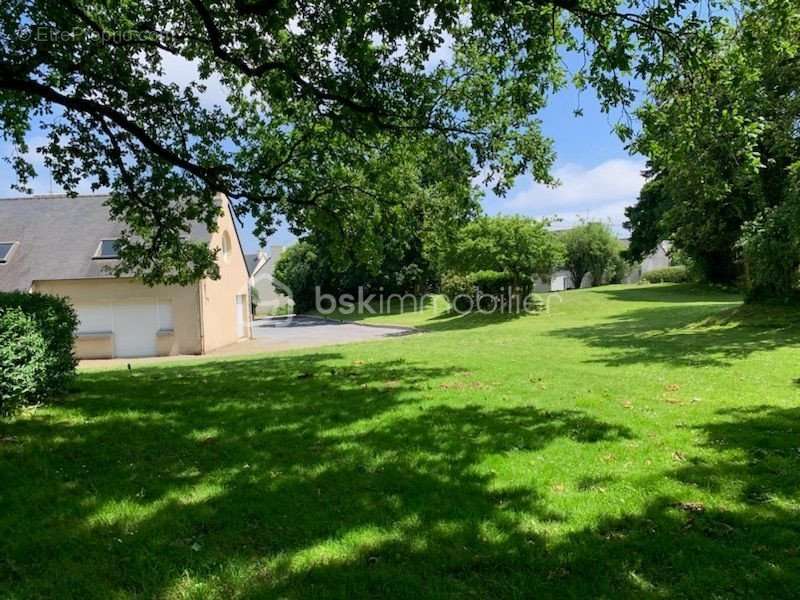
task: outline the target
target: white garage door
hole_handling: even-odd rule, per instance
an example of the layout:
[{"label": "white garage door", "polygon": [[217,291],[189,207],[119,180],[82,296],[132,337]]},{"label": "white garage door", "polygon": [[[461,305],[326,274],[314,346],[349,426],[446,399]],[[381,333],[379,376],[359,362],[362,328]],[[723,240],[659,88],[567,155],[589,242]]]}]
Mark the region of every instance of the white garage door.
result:
[{"label": "white garage door", "polygon": [[118,357],[152,356],[157,353],[156,342],[156,335],[158,328],[158,317],[157,304],[152,302],[133,302],[131,303],[114,303],[113,308],[114,355]]},{"label": "white garage door", "polygon": [[86,334],[109,332],[113,334],[115,357],[153,356],[157,354],[157,336],[159,331],[173,330],[173,317],[172,306],[169,301],[144,300],[139,301],[109,302],[80,305],[76,307],[80,322],[79,333]]}]

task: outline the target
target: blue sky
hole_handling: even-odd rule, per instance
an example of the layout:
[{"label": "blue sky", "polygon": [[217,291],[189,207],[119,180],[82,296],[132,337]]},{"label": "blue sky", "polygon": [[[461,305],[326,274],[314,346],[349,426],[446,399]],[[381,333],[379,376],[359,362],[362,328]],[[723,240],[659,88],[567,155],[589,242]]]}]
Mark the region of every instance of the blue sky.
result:
[{"label": "blue sky", "polygon": [[[611,130],[617,115],[603,114],[594,95],[588,90],[579,95],[575,89],[566,89],[555,95],[546,109],[540,114],[545,134],[553,139],[557,156],[554,173],[561,182],[560,186],[552,188],[535,183],[527,176],[521,177],[502,199],[487,191],[484,202],[485,211],[490,214],[513,213],[539,217],[559,217],[563,221],[556,227],[567,227],[585,218],[607,222],[619,233],[623,232],[621,224],[624,219],[623,208],[634,203],[643,182],[641,171],[645,165],[643,157],[629,155],[621,142]],[[29,138],[32,150],[31,157],[39,174],[32,186],[35,193],[43,194],[62,191],[51,182],[49,173],[33,150],[41,136],[34,129]],[[13,181],[13,173],[4,161],[0,165],[0,197],[20,195],[10,188]],[[247,252],[255,251],[259,245],[251,232],[252,224],[246,219],[242,233],[242,240]],[[270,244],[290,244],[293,238],[286,228],[282,228],[269,240]],[[179,82],[194,76],[184,65],[176,65],[170,78]],[[585,116],[575,118],[573,111],[580,106]],[[9,152],[9,146],[3,145],[2,153]],[[214,87],[212,82],[209,86],[212,95]]]}]

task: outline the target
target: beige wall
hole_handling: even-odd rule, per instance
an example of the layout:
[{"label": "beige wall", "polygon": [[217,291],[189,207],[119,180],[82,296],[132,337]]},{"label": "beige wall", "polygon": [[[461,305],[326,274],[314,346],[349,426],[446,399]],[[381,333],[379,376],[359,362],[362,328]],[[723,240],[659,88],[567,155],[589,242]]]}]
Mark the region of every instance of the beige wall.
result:
[{"label": "beige wall", "polygon": [[[221,277],[217,280],[205,279],[200,284],[200,295],[202,299],[201,310],[203,329],[203,352],[207,352],[251,336],[251,325],[249,283],[249,276],[228,204],[224,196],[218,196],[223,212],[219,222],[218,231],[212,234],[210,244],[212,249],[220,249],[218,260]],[[243,317],[244,321],[244,337],[237,330],[237,310],[236,295],[244,295]],[[230,244],[227,257],[222,250],[226,233]]]},{"label": "beige wall", "polygon": [[[73,305],[99,304],[137,300],[153,300],[171,303],[174,323],[174,334],[158,335],[157,346],[159,355],[188,354],[198,354],[202,352],[198,286],[161,286],[149,287],[133,279],[103,278],[99,279],[34,281],[33,291],[48,293],[69,298]],[[80,358],[109,358],[113,352],[113,336],[79,337],[76,346],[76,355]]]},{"label": "beige wall", "polygon": [[[48,293],[69,298],[73,305],[100,305],[139,300],[147,300],[172,303],[173,332],[159,332],[156,345],[158,355],[201,354],[233,343],[251,336],[249,276],[226,198],[218,195],[217,200],[224,209],[219,222],[219,230],[211,235],[210,248],[222,248],[227,233],[227,253],[219,252],[220,280],[207,279],[191,286],[147,286],[137,280],[129,278],[105,278],[70,280],[34,281],[32,291]],[[110,358],[114,351],[113,335],[101,335],[96,332],[92,335],[79,336],[75,351],[78,358]],[[237,325],[237,310],[241,311],[243,323],[241,330]],[[236,305],[236,295],[243,295],[244,304]]]}]

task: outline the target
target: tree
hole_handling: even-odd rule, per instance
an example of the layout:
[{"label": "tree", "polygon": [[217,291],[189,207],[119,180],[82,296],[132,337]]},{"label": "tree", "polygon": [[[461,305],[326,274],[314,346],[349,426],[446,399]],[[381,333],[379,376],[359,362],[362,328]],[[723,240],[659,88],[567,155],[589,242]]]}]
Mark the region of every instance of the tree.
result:
[{"label": "tree", "polygon": [[[797,270],[800,265],[800,202],[796,174],[800,168],[800,138],[797,127],[800,116],[800,9],[797,3],[770,0],[742,2],[742,14],[735,27],[721,26],[716,29],[717,47],[702,72],[680,70],[649,86],[652,99],[640,109],[643,128],[632,148],[646,155],[664,193],[660,215],[651,220],[690,258],[708,280],[730,284],[742,279],[752,297],[790,296],[797,283]],[[634,237],[640,236],[634,223]],[[650,211],[646,206],[634,211]]]},{"label": "tree", "polygon": [[628,220],[622,225],[631,232],[630,244],[624,253],[626,258],[632,262],[640,262],[655,250],[659,244],[669,236],[664,217],[671,204],[672,200],[666,188],[664,177],[657,177],[644,184],[635,205],[625,208],[625,214]]},{"label": "tree", "polygon": [[462,228],[450,252],[444,258],[444,269],[463,274],[485,271],[508,273],[514,286],[523,290],[523,295],[528,295],[535,277],[548,277],[563,259],[563,245],[549,229],[547,220],[537,220],[520,216],[487,216],[476,219]]},{"label": "tree", "polygon": [[313,307],[315,299],[315,287],[320,279],[325,277],[325,273],[320,272],[323,267],[313,246],[305,242],[299,242],[288,248],[282,253],[275,266],[273,273],[274,282],[278,282],[282,285],[274,284],[275,292],[282,295],[286,293],[286,288],[291,290],[296,312],[304,311]]},{"label": "tree", "polygon": [[[391,139],[380,136],[372,147],[361,150],[359,161],[350,161],[350,167],[344,170],[335,156],[329,162],[316,161],[312,164],[299,163],[294,166],[309,198],[332,185],[338,190],[329,194],[325,205],[303,208],[304,228],[295,227],[293,231],[315,247],[319,256],[337,276],[331,283],[331,292],[349,291],[359,286],[390,291],[409,291],[407,285],[413,264],[419,269],[417,285],[437,278],[436,268],[440,255],[456,231],[480,212],[479,197],[471,184],[468,158],[463,150],[429,137],[405,137]],[[296,214],[291,207],[287,210],[291,219]]]},{"label": "tree", "polygon": [[[307,215],[325,211],[346,230],[346,216],[331,208],[332,197],[349,192],[345,175],[377,137],[429,136],[454,149],[450,170],[469,162],[469,174],[484,171],[501,194],[521,172],[530,172],[537,181],[549,182],[553,153],[536,117],[550,93],[567,82],[559,54],[564,48],[586,56],[586,66],[573,76],[578,85],[593,85],[605,107],[631,104],[634,93],[624,74],[661,78],[680,64],[693,69],[709,41],[706,25],[688,10],[694,1],[653,0],[645,7],[637,0],[614,1],[543,0],[535,3],[432,0],[424,3],[354,0],[345,3],[256,0],[133,0],[125,2],[89,2],[85,0],[6,0],[0,10],[0,127],[17,152],[9,158],[24,190],[34,171],[25,157],[31,119],[40,117],[47,141],[39,147],[56,183],[72,191],[84,178],[111,190],[111,214],[129,225],[119,245],[124,269],[151,282],[184,283],[214,272],[214,252],[188,240],[185,234],[196,220],[214,228],[218,210],[212,194],[223,191],[233,202],[236,215],[254,214],[259,237],[268,236],[280,215],[300,229],[311,228]],[[196,68],[201,80],[216,78],[223,83],[224,102],[208,103],[202,80],[180,86],[164,78],[167,63]],[[342,174],[309,195],[307,178],[321,164],[321,173]],[[363,214],[369,214],[382,201],[369,186],[358,195]],[[453,60],[436,62],[432,59],[447,38],[452,39]]]},{"label": "tree", "polygon": [[618,240],[605,224],[594,222],[589,222],[568,230],[562,234],[561,239],[565,246],[566,266],[576,287],[580,286],[584,276],[588,273],[592,276],[593,285],[602,281],[606,273],[617,268],[616,259],[620,255],[621,246]]}]

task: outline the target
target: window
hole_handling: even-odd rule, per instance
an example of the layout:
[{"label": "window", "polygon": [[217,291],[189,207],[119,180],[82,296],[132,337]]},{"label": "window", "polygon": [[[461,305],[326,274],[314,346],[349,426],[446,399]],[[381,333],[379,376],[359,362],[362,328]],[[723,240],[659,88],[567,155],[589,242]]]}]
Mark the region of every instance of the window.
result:
[{"label": "window", "polygon": [[171,301],[163,300],[158,302],[158,317],[159,331],[165,332],[174,330],[174,323],[172,305]]},{"label": "window", "polygon": [[84,334],[111,332],[113,323],[112,307],[109,302],[104,304],[97,304],[79,305],[75,306],[79,322],[78,330],[79,334]]},{"label": "window", "polygon": [[10,258],[13,250],[16,244],[15,242],[0,242],[0,264],[6,263]]},{"label": "window", "polygon": [[114,259],[119,257],[117,249],[117,239],[107,239],[105,240],[101,240],[98,247],[94,258],[101,259]]},{"label": "window", "polygon": [[231,240],[228,232],[224,232],[222,238],[222,255],[225,261],[229,261],[231,250]]}]

